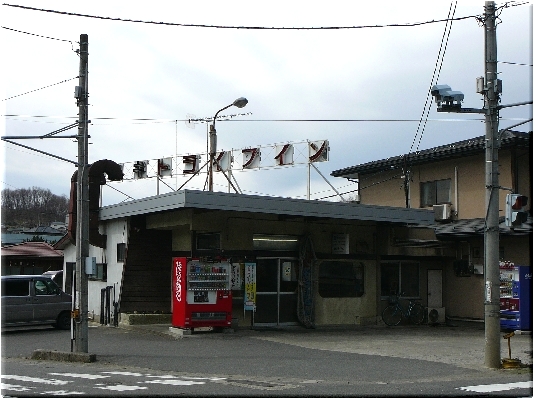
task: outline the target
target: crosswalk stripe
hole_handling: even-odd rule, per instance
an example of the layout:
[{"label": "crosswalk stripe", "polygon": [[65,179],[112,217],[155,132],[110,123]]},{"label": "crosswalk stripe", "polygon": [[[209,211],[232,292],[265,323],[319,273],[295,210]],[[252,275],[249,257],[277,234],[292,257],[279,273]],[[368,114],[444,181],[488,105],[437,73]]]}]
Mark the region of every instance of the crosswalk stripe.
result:
[{"label": "crosswalk stripe", "polygon": [[510,390],[514,389],[523,388],[533,388],[533,381],[526,381],[524,382],[520,382],[501,384],[478,385],[474,386],[459,387],[458,389],[462,390],[475,392],[482,393],[489,393],[493,392]]}]

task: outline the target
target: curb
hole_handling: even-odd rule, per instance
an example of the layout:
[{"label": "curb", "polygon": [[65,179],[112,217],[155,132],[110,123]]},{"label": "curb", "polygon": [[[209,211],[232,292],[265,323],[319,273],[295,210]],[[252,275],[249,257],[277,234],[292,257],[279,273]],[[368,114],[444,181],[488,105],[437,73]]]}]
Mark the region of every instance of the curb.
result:
[{"label": "curb", "polygon": [[73,352],[65,352],[59,351],[38,349],[32,352],[31,359],[38,360],[45,360],[60,361],[75,362],[90,363],[96,361],[96,354],[89,353]]}]

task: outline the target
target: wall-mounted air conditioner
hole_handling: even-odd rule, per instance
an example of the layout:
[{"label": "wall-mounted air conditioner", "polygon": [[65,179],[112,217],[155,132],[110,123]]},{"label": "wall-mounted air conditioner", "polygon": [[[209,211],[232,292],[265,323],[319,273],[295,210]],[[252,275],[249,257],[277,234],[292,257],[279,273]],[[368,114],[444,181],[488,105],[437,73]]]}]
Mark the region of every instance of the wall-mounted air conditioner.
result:
[{"label": "wall-mounted air conditioner", "polygon": [[483,265],[481,264],[474,264],[473,267],[473,273],[476,275],[482,275],[484,272]]},{"label": "wall-mounted air conditioner", "polygon": [[450,220],[451,216],[451,205],[449,204],[443,204],[439,205],[435,205],[434,204],[433,209],[435,216],[435,220],[438,221],[443,221]]},{"label": "wall-mounted air conditioner", "polygon": [[427,316],[428,324],[438,324],[445,323],[445,308],[443,307],[428,307],[427,310]]}]

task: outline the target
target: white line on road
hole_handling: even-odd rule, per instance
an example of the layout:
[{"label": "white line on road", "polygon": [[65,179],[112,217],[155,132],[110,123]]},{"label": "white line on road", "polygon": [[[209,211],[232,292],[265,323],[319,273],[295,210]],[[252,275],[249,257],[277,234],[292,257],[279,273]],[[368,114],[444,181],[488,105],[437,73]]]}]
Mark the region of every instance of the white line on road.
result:
[{"label": "white line on road", "polygon": [[10,384],[2,382],[1,384],[0,382],[0,388],[3,392],[3,390],[20,391],[30,391],[32,388],[27,387],[19,385],[14,384]]},{"label": "white line on road", "polygon": [[135,386],[124,385],[118,384],[119,385],[101,386],[95,386],[95,388],[107,390],[120,391],[131,391],[135,390],[148,389],[147,387]]},{"label": "white line on road", "polygon": [[73,381],[65,381],[54,379],[45,379],[34,377],[23,376],[11,375],[2,375],[1,374],[0,379],[5,380],[14,380],[27,382],[40,383],[48,384],[53,385],[65,385],[72,382]]},{"label": "white line on road", "polygon": [[51,375],[57,375],[71,377],[75,378],[92,379],[98,379],[109,378],[109,376],[105,375],[86,374],[76,373],[48,373]]},{"label": "white line on road", "polygon": [[523,388],[533,388],[533,381],[524,381],[526,382],[521,382],[501,384],[479,385],[473,386],[459,387],[458,389],[467,391],[471,391],[481,393],[489,393],[493,392],[510,390],[514,389]]}]

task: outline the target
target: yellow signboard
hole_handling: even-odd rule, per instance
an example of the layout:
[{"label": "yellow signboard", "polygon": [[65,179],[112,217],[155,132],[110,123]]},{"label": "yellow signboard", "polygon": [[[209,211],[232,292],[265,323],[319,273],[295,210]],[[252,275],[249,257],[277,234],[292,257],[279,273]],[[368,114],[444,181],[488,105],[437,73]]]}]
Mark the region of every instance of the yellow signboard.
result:
[{"label": "yellow signboard", "polygon": [[256,263],[245,263],[244,276],[244,310],[256,311]]}]

